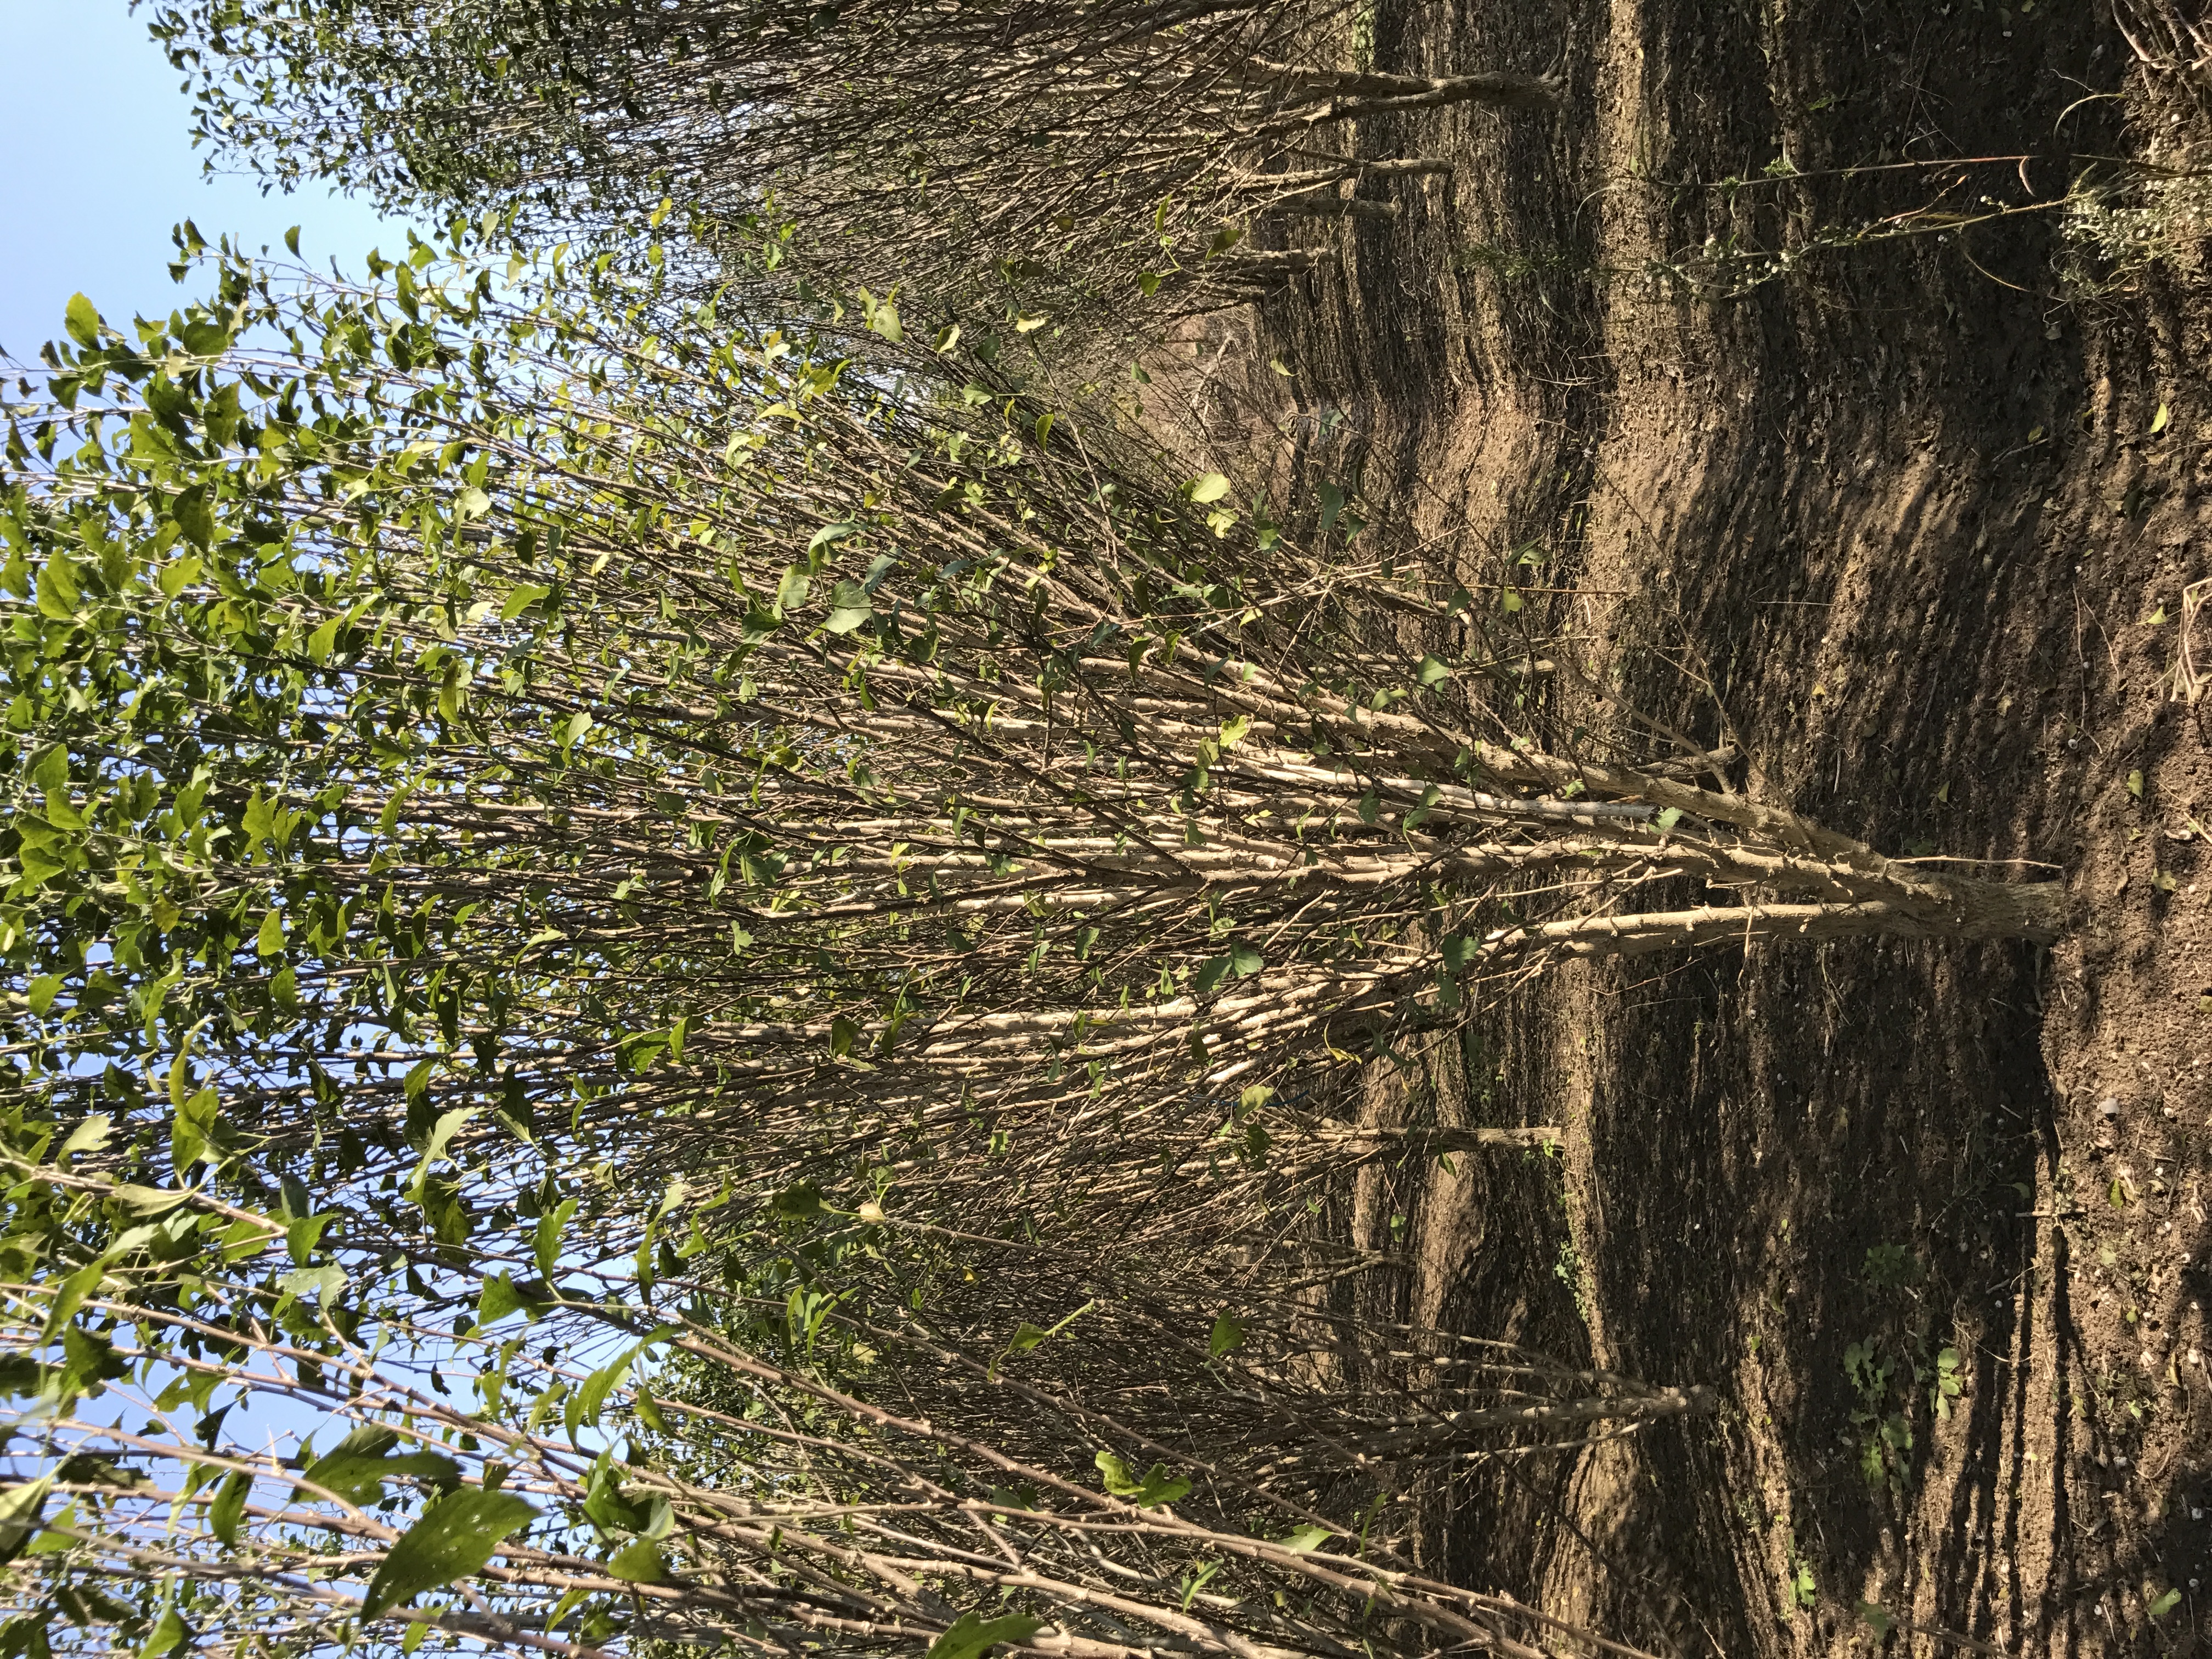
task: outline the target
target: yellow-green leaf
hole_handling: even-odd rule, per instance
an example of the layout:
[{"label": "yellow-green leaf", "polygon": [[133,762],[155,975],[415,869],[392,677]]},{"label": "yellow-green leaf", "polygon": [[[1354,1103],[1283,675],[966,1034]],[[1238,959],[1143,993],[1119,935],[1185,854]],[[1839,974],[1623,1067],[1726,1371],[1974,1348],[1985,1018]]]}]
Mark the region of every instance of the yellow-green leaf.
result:
[{"label": "yellow-green leaf", "polygon": [[925,1659],[981,1659],[996,1643],[1023,1644],[1043,1627],[1041,1620],[1020,1614],[1008,1614],[988,1621],[981,1620],[974,1612],[964,1613],[931,1644]]},{"label": "yellow-green leaf", "polygon": [[550,586],[531,584],[517,585],[501,608],[500,619],[503,622],[511,622],[531,606],[547,598],[551,591]]},{"label": "yellow-green leaf", "polygon": [[625,1582],[646,1583],[659,1583],[665,1575],[665,1565],[658,1546],[648,1538],[635,1538],[614,1553],[607,1564],[610,1576]]},{"label": "yellow-green leaf", "polygon": [[81,345],[88,349],[96,349],[100,343],[101,317],[87,295],[80,292],[73,295],[65,307],[64,325],[69,335]]}]

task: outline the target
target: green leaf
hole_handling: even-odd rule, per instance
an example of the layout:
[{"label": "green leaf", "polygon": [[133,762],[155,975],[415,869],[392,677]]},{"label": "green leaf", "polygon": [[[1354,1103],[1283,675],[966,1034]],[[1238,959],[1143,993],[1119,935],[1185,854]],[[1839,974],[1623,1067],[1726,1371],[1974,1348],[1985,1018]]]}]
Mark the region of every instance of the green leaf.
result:
[{"label": "green leaf", "polygon": [[1682,816],[1682,809],[1676,807],[1668,807],[1657,814],[1654,821],[1657,829],[1663,834],[1671,831],[1680,821]]},{"label": "green leaf", "polygon": [[73,1499],[46,1525],[46,1528],[36,1534],[27,1547],[26,1553],[31,1556],[64,1553],[76,1547],[76,1540],[68,1535],[64,1529],[76,1530],[80,1522]]},{"label": "green leaf", "polygon": [[58,553],[42,568],[38,576],[37,603],[40,613],[53,620],[66,622],[73,620],[80,595],[73,572],[67,560]]},{"label": "green leaf", "polygon": [[328,1454],[316,1460],[302,1472],[302,1482],[319,1486],[358,1507],[378,1500],[383,1481],[406,1476],[419,1476],[448,1490],[459,1486],[460,1468],[452,1458],[433,1452],[394,1453],[399,1437],[394,1431],[372,1425],[355,1429]]},{"label": "green leaf", "polygon": [[45,1503],[53,1486],[53,1475],[48,1474],[0,1492],[0,1564],[15,1559],[40,1525]]},{"label": "green leaf", "polygon": [[988,1621],[981,1620],[975,1613],[964,1613],[931,1644],[925,1659],[980,1659],[997,1643],[1024,1644],[1043,1627],[1042,1621],[1021,1614],[1008,1614]]},{"label": "green leaf", "polygon": [[182,491],[171,504],[171,514],[183,535],[203,551],[210,548],[214,535],[214,517],[204,488],[195,485]]},{"label": "green leaf", "polygon": [[625,1582],[644,1583],[658,1583],[665,1577],[665,1565],[658,1545],[649,1538],[639,1537],[632,1540],[615,1553],[606,1564],[610,1576]]},{"label": "green leaf", "polygon": [[[257,787],[240,817],[249,848],[273,838],[276,823],[275,807]],[[277,949],[282,949],[282,936],[280,932]]]},{"label": "green leaf", "polygon": [[1191,1483],[1187,1478],[1170,1478],[1164,1464],[1155,1463],[1140,1480],[1133,1476],[1127,1463],[1115,1454],[1103,1450],[1096,1454],[1094,1462],[1102,1474],[1106,1492],[1140,1507],[1153,1507],[1177,1502],[1191,1490]]},{"label": "green leaf", "polygon": [[80,292],[73,295],[65,307],[64,325],[70,337],[88,350],[100,347],[102,320],[97,309],[86,295]]},{"label": "green leaf", "polygon": [[450,1156],[450,1144],[454,1136],[479,1114],[476,1108],[457,1108],[440,1114],[408,1188],[410,1199],[420,1202],[426,1179],[434,1164]]},{"label": "green leaf", "polygon": [[208,1511],[210,1531],[228,1547],[237,1547],[244,1510],[252,1483],[252,1477],[244,1470],[232,1472],[222,1484]]},{"label": "green leaf", "polygon": [[1801,1559],[1795,1562],[1788,1583],[1796,1607],[1809,1611],[1818,1604],[1818,1591],[1809,1563]]},{"label": "green leaf", "polygon": [[51,1008],[61,988],[62,981],[58,975],[45,975],[32,980],[27,988],[27,1000],[31,1013],[43,1017]]},{"label": "green leaf", "polygon": [[1417,671],[1418,682],[1425,688],[1431,688],[1449,678],[1454,672],[1431,655],[1424,654]]},{"label": "green leaf", "polygon": [[868,593],[860,583],[849,580],[839,580],[833,590],[832,606],[827,624],[828,630],[834,635],[847,635],[866,623],[874,614]]},{"label": "green leaf", "polygon": [[895,344],[902,342],[902,327],[896,308],[889,300],[876,304],[869,317],[869,325],[873,331]]},{"label": "green leaf", "polygon": [[794,565],[787,568],[779,580],[775,602],[780,613],[787,615],[805,605],[811,586],[811,577],[803,567]]},{"label": "green leaf", "polygon": [[802,1182],[778,1194],[773,1200],[773,1207],[778,1215],[789,1218],[807,1218],[820,1213],[823,1206],[819,1194],[810,1183]]},{"label": "green leaf", "polygon": [[115,1199],[134,1217],[151,1218],[166,1213],[188,1200],[190,1191],[125,1184],[114,1188]]},{"label": "green leaf", "polygon": [[1200,995],[1212,994],[1234,966],[1232,956],[1225,954],[1203,962],[1197,969],[1194,977],[1194,986]]},{"label": "green leaf", "polygon": [[2170,1588],[2148,1604],[2148,1613],[2152,1619],[2162,1619],[2172,1612],[2180,1601],[2181,1593],[2179,1589]]},{"label": "green leaf", "polygon": [[343,1267],[334,1262],[317,1267],[299,1268],[283,1275],[277,1281],[281,1297],[275,1310],[280,1313],[295,1299],[313,1291],[325,1307],[334,1304],[348,1287],[350,1279]]},{"label": "green leaf", "polygon": [[257,934],[256,947],[258,955],[263,957],[281,956],[285,949],[286,939],[279,913],[273,909],[266,913]]},{"label": "green leaf", "polygon": [[1322,508],[1319,523],[1319,538],[1325,541],[1347,502],[1347,496],[1342,488],[1331,482],[1324,481],[1317,487]]},{"label": "green leaf", "polygon": [[832,544],[848,538],[857,533],[858,526],[848,522],[838,522],[825,526],[816,532],[808,543],[806,551],[811,554],[824,546]]},{"label": "green leaf", "polygon": [[179,1176],[192,1165],[207,1158],[218,1128],[220,1098],[214,1088],[202,1088],[176,1107],[172,1133],[172,1158]]},{"label": "green leaf", "polygon": [[1231,489],[1230,480],[1219,472],[1207,472],[1188,485],[1188,499],[1196,504],[1206,505],[1220,500],[1227,495]]},{"label": "green leaf", "polygon": [[348,613],[342,613],[327,618],[309,634],[307,643],[307,650],[311,661],[319,665],[327,663],[335,648],[338,635],[347,621]]},{"label": "green leaf", "polygon": [[578,1422],[596,1426],[608,1395],[620,1382],[647,1344],[641,1341],[610,1364],[592,1373],[576,1395]]},{"label": "green leaf", "polygon": [[533,584],[520,584],[512,590],[501,609],[500,618],[502,622],[511,622],[531,606],[547,598],[552,592],[550,586]]},{"label": "green leaf", "polygon": [[362,1609],[365,1619],[375,1619],[392,1607],[404,1604],[422,1591],[444,1586],[477,1571],[490,1559],[506,1537],[538,1518],[535,1508],[512,1493],[463,1487],[431,1502],[420,1518],[394,1545],[368,1587]]},{"label": "green leaf", "polygon": [[1886,1637],[1893,1627],[1894,1620],[1882,1607],[1876,1603],[1862,1600],[1856,1603],[1856,1610],[1859,1619],[1874,1630],[1877,1637]]},{"label": "green leaf", "polygon": [[1294,1553],[1310,1553],[1318,1548],[1335,1534],[1328,1528],[1315,1524],[1309,1524],[1298,1528],[1279,1541],[1284,1547]]},{"label": "green leaf", "polygon": [[83,1151],[97,1152],[105,1146],[112,1135],[112,1120],[105,1115],[95,1115],[87,1118],[74,1129],[64,1142],[60,1151],[63,1156]]},{"label": "green leaf", "polygon": [[648,1533],[651,1523],[647,1511],[623,1496],[619,1480],[608,1456],[603,1455],[591,1472],[583,1507],[586,1517],[603,1532]]},{"label": "green leaf", "polygon": [[1261,972],[1264,965],[1263,957],[1257,949],[1246,943],[1237,942],[1232,944],[1230,952],[1231,962],[1236,974],[1240,977],[1248,977]]},{"label": "green leaf", "polygon": [[555,1280],[563,1231],[579,1207],[579,1200],[571,1197],[542,1213],[537,1222],[534,1231],[533,1250],[541,1274],[550,1285]]},{"label": "green leaf", "polygon": [[526,1311],[534,1322],[538,1314],[538,1304],[523,1294],[514,1285],[510,1273],[503,1268],[498,1274],[484,1282],[478,1303],[477,1322],[479,1328],[489,1326],[517,1310]]},{"label": "green leaf", "polygon": [[148,1638],[137,1651],[137,1659],[159,1659],[188,1640],[190,1633],[173,1603],[166,1607]]},{"label": "green leaf", "polygon": [[1218,1318],[1212,1326],[1209,1339],[1209,1358],[1218,1358],[1240,1346],[1244,1340],[1245,1326],[1224,1313]]},{"label": "green leaf", "polygon": [[335,1213],[309,1214],[295,1211],[286,1227],[287,1251],[295,1264],[304,1267],[308,1264],[325,1230],[339,1217]]},{"label": "green leaf", "polygon": [[455,500],[456,514],[465,522],[482,518],[490,511],[491,501],[487,493],[480,488],[471,485],[460,491]]}]

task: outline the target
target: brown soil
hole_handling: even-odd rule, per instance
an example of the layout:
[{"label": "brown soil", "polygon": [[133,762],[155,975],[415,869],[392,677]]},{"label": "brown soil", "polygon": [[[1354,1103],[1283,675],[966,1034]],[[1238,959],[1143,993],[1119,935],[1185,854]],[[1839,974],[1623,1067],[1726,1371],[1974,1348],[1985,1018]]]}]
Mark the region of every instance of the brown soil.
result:
[{"label": "brown soil", "polygon": [[[1377,1109],[1571,1128],[1565,1164],[1515,1152],[1423,1176],[1364,1176],[1361,1241],[1413,1261],[1371,1294],[1385,1310],[1525,1339],[1663,1382],[1716,1384],[1728,1402],[1718,1419],[1658,1426],[1600,1449],[1472,1467],[1426,1547],[1455,1570],[1661,1652],[1772,1655],[1866,1650],[2200,1651],[2212,1582],[2206,1192],[2212,1012],[2212,753],[2199,712],[2166,697],[2182,585],[2212,570],[2209,298],[2155,270],[2100,296],[2061,281],[2069,254],[2056,213],[1808,257],[1798,269],[1730,297],[1644,274],[1713,246],[1785,245],[1927,204],[1960,170],[1827,171],[1947,157],[2121,151],[2124,43],[2090,7],[1879,0],[1382,0],[1372,31],[1382,69],[1565,68],[1572,94],[1556,122],[1460,110],[1358,136],[1362,154],[1449,154],[1457,178],[1396,187],[1401,218],[1337,231],[1342,268],[1236,327],[1216,440],[1270,396],[1297,467],[1362,465],[1370,496],[1468,547],[1534,543],[1626,694],[1705,741],[1741,744],[1743,786],[1882,848],[2058,866],[2077,928],[2057,950],[1873,943],[1729,952],[1580,971],[1503,1019],[1463,1066],[1448,1052]],[[2055,159],[1968,168],[1973,194],[2010,207],[2064,190],[2069,165]],[[1195,385],[1177,386],[1196,430],[1209,414]]]}]

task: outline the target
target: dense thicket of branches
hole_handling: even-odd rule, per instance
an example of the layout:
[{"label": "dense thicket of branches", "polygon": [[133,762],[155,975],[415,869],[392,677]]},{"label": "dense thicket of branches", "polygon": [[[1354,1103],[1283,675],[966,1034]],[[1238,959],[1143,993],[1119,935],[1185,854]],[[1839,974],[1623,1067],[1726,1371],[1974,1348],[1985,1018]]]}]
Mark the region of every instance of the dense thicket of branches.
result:
[{"label": "dense thicket of branches", "polygon": [[396,199],[502,204],[543,224],[618,231],[672,198],[707,245],[733,264],[810,274],[833,290],[899,289],[925,301],[933,323],[994,321],[1001,309],[1093,324],[1157,295],[1160,304],[1201,307],[1248,295],[1295,264],[1244,242],[1256,218],[1389,213],[1388,179],[1448,169],[1424,158],[1355,159],[1346,122],[1468,101],[1540,108],[1554,90],[1543,75],[1496,70],[1437,80],[1340,68],[1357,25],[1346,0],[1086,0],[866,1],[821,8],[774,0],[595,0],[550,8],[523,0],[202,0],[158,8],[156,28],[200,85],[204,138],[289,180],[312,173],[344,178]]},{"label": "dense thicket of branches", "polygon": [[[1711,1402],[1425,1332],[1358,1332],[1322,1288],[1360,1265],[1308,1221],[1333,1169],[1466,1143],[1392,1143],[1349,1121],[1348,1083],[1510,983],[1576,957],[1759,936],[2049,936],[2049,890],[1933,878],[1773,809],[1634,763],[1626,738],[1546,732],[1526,692],[1540,666],[1572,660],[1502,569],[1447,580],[1343,509],[1278,522],[1216,476],[1176,481],[1109,432],[901,366],[876,336],[764,332],[605,264],[489,272],[426,246],[361,293],[222,262],[219,301],[126,338],[80,302],[44,397],[12,406],[4,499],[8,722],[0,946],[8,954],[9,1385],[31,1401],[33,1478],[0,1496],[24,1644],[57,1612],[157,1653],[198,1625],[286,1651],[398,1636],[412,1620],[540,1648],[634,1634],[973,1657],[992,1641],[1104,1659],[1148,1650],[1347,1656],[1367,1643],[1519,1649],[1541,1620],[1412,1572],[1391,1531],[1409,1473],[1504,1444],[1577,1440]],[[282,1467],[225,1432],[217,1390],[283,1396],[357,1425],[343,1446]],[[1355,1338],[1392,1352],[1384,1382],[1344,1398],[1326,1356]],[[154,1396],[150,1425],[96,1424],[82,1403],[110,1386]]]}]

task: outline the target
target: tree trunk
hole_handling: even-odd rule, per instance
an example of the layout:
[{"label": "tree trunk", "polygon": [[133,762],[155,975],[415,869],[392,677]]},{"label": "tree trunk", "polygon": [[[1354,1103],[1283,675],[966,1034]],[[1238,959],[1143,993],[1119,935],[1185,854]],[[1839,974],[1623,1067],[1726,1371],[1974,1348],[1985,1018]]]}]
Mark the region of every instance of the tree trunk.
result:
[{"label": "tree trunk", "polygon": [[1664,950],[1766,939],[1811,942],[1869,936],[1968,941],[2018,939],[2048,945],[2063,934],[2064,891],[2062,884],[2003,884],[1972,880],[1939,884],[1947,902],[1904,899],[1830,903],[1752,903],[1612,916],[1582,917],[1503,931],[1483,942],[1479,957],[1500,962],[1520,957],[1547,960],[1641,955]]}]

